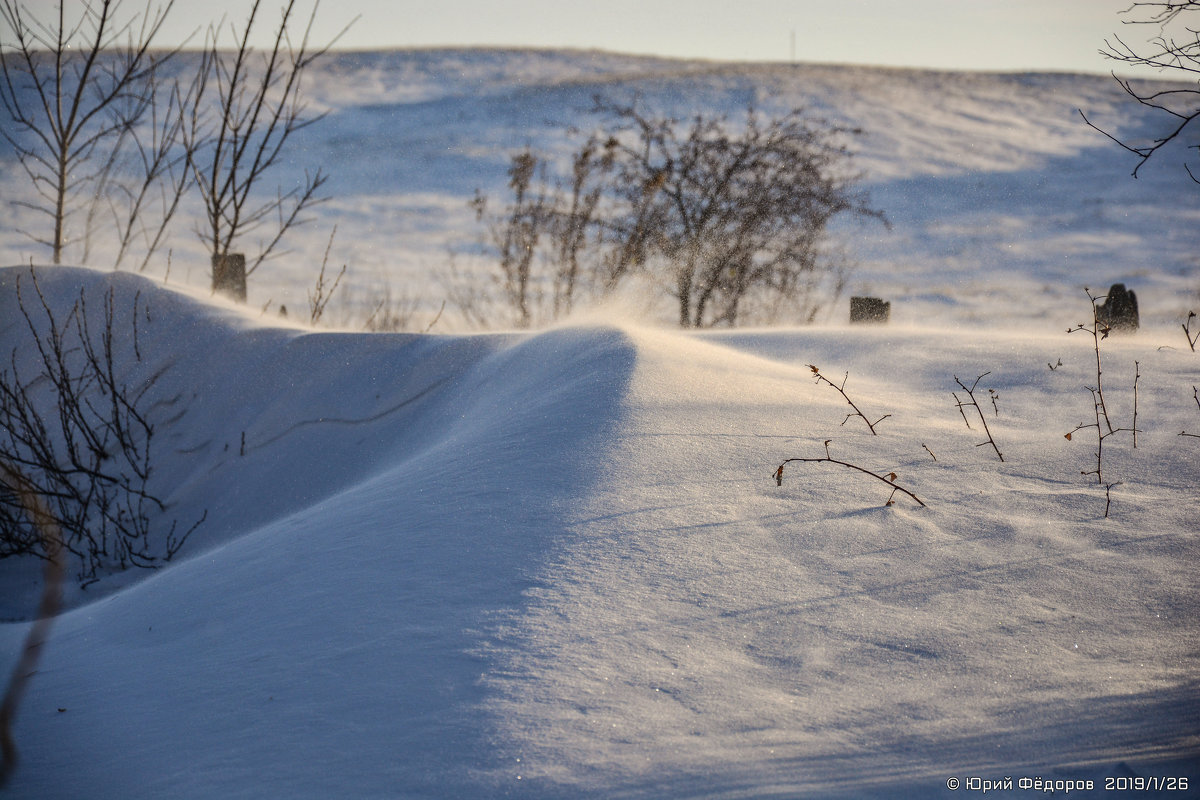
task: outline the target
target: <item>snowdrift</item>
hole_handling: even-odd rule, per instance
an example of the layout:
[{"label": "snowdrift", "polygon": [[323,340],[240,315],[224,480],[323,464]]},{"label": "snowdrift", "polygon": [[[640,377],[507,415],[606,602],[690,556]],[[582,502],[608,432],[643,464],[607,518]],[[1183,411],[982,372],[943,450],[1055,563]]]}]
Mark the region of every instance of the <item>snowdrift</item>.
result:
[{"label": "snowdrift", "polygon": [[[388,797],[925,797],[947,795],[948,778],[1092,780],[1100,797],[1106,776],[1188,776],[1198,786],[1196,508],[1200,450],[1180,430],[1200,433],[1200,411],[1192,396],[1198,362],[1179,336],[1151,331],[1103,342],[1108,403],[1124,424],[1132,412],[1133,362],[1138,361],[1138,447],[1122,434],[1105,442],[1112,506],[1089,476],[1095,441],[1062,435],[1093,415],[1091,338],[959,329],[833,328],[688,334],[597,322],[536,332],[459,336],[324,334],[267,324],[215,301],[123,274],[39,267],[38,284],[52,310],[112,289],[115,309],[139,308],[139,353],[125,347],[120,365],[131,381],[154,373],[155,487],[179,519],[209,516],[169,567],[122,573],[69,596],[21,709],[15,734],[23,757],[11,796],[35,798]],[[25,631],[38,565],[8,561],[3,570],[1,653],[14,655]],[[984,373],[997,404],[983,404],[1003,462],[963,422],[950,391]],[[15,283],[28,267],[0,270],[0,348],[24,364]],[[895,477],[928,505],[924,509],[874,479],[830,463],[789,464],[778,487],[771,474],[785,458],[824,454]],[[886,415],[873,436],[834,389],[814,382],[810,364],[836,380],[872,420]],[[1086,299],[1061,328],[1087,320]]]}]

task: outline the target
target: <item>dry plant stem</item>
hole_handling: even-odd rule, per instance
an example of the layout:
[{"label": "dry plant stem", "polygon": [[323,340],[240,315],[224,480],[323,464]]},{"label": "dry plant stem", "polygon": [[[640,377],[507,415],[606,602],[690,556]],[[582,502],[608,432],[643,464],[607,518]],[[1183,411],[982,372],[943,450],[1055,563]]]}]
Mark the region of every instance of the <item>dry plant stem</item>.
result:
[{"label": "dry plant stem", "polygon": [[318,277],[313,291],[308,294],[310,314],[310,324],[316,325],[323,315],[326,306],[332,297],[347,269],[346,265],[342,266],[332,285],[326,288],[326,270],[331,249],[337,229],[336,224],[332,230],[327,244]]},{"label": "dry plant stem", "polygon": [[842,425],[855,416],[862,418],[872,434],[877,435],[875,426],[892,415],[889,414],[882,416],[873,423],[867,418],[845,392],[844,387],[848,379],[848,372],[839,386],[820,373],[819,368],[813,365],[807,365],[814,374],[816,382],[824,382],[839,392],[853,410],[843,421]]},{"label": "dry plant stem", "polygon": [[832,458],[829,449],[830,440],[825,440],[826,455],[820,458],[802,457],[790,458],[783,461],[775,471],[774,476],[778,486],[782,485],[783,470],[785,465],[792,462],[811,463],[833,463],[866,474],[879,480],[891,487],[892,493],[885,505],[893,505],[894,494],[898,491],[907,495],[924,508],[926,504],[918,498],[914,493],[900,486],[895,483],[896,473],[892,472],[885,476],[879,474],[851,463]]},{"label": "dry plant stem", "polygon": [[1198,315],[1193,311],[1189,311],[1188,317],[1186,323],[1181,326],[1183,329],[1191,350],[1195,353],[1197,340],[1200,340],[1200,329],[1193,335],[1190,329],[1191,322]]},{"label": "dry plant stem", "polygon": [[0,766],[0,787],[4,786],[19,760],[11,729],[20,700],[29,679],[34,673],[42,648],[61,603],[61,589],[65,568],[66,552],[59,527],[53,516],[22,473],[0,460],[0,481],[19,498],[27,514],[41,533],[47,555],[43,569],[44,581],[43,590],[36,618],[27,635],[17,662],[10,677],[0,708],[0,753],[4,759]]},{"label": "dry plant stem", "polygon": [[[117,368],[114,296],[111,288],[102,296],[100,314],[90,314],[84,291],[63,320],[55,317],[31,269],[34,300],[27,297],[19,276],[16,287],[19,309],[30,335],[37,377],[25,381],[19,376],[15,349],[9,369],[0,369],[0,460],[23,473],[26,484],[52,509],[63,549],[79,557],[81,586],[87,586],[106,568],[153,567],[172,558],[196,526],[176,537],[174,521],[160,539],[165,547],[165,555],[155,554],[151,536],[151,514],[167,507],[149,488],[153,427],[140,405],[161,372],[128,387],[121,379]],[[37,528],[14,491],[0,497],[0,557],[27,555],[50,558]],[[32,387],[47,392],[53,414],[32,392]],[[135,296],[133,319],[139,314],[140,294]],[[134,353],[140,358],[140,346],[133,342]]]},{"label": "dry plant stem", "polygon": [[429,333],[431,329],[435,326],[440,319],[445,309],[446,304],[446,300],[443,299],[440,308],[428,326],[423,331],[423,333]]},{"label": "dry plant stem", "polygon": [[1096,365],[1096,386],[1093,391],[1098,413],[1102,417],[1109,434],[1115,431],[1110,421],[1103,393],[1102,380],[1102,367],[1100,349],[1100,341],[1108,336],[1110,328],[1100,322],[1097,304],[1099,300],[1106,299],[1107,295],[1093,296],[1085,286],[1084,290],[1091,304],[1093,320],[1092,325],[1088,327],[1081,323],[1074,328],[1067,330],[1068,334],[1073,332],[1082,331],[1092,335]]},{"label": "dry plant stem", "polygon": [[1097,433],[1096,466],[1093,471],[1080,471],[1084,475],[1095,475],[1098,484],[1104,485],[1102,459],[1105,438],[1122,431],[1132,432],[1136,443],[1137,385],[1140,378],[1140,365],[1135,361],[1136,374],[1134,384],[1134,427],[1129,429],[1114,427],[1111,422],[1102,388],[1102,364],[1100,350],[1100,341],[1108,336],[1110,329],[1099,320],[1097,302],[1102,297],[1094,296],[1085,288],[1086,293],[1092,306],[1093,321],[1090,327],[1083,324],[1067,330],[1067,334],[1081,330],[1092,335],[1096,364],[1096,387],[1087,387],[1093,396],[1095,422],[1086,424],[1081,423],[1064,437],[1070,440],[1076,431],[1094,427]]},{"label": "dry plant stem", "polygon": [[[963,409],[967,407],[974,407],[978,414],[988,439],[975,446],[979,447],[990,444],[996,453],[1000,461],[1004,462],[1004,457],[995,442],[988,425],[985,416],[974,395],[974,391],[981,379],[991,372],[986,372],[977,377],[971,386],[967,387],[961,380],[954,376],[955,381],[969,396],[971,402],[963,402],[956,393],[952,393],[956,401],[958,409],[969,429],[971,427]],[[995,402],[995,395],[992,391],[993,405]]]},{"label": "dry plant stem", "polygon": [[1132,433],[1133,449],[1137,449],[1137,436],[1138,430],[1137,425],[1138,403],[1138,382],[1140,378],[1140,365],[1138,361],[1135,361],[1135,377],[1133,387],[1133,418],[1131,431]]},{"label": "dry plant stem", "polygon": [[[1200,407],[1200,390],[1195,385],[1193,388],[1194,395],[1193,395],[1199,409]],[[1200,438],[1200,434],[1195,434],[1184,431],[1179,434],[1181,436],[1195,438]]]},{"label": "dry plant stem", "polygon": [[1094,397],[1095,422],[1087,424],[1081,423],[1069,433],[1065,434],[1065,438],[1071,440],[1074,433],[1087,428],[1095,428],[1098,436],[1096,454],[1096,468],[1091,471],[1080,471],[1084,475],[1095,475],[1098,484],[1103,484],[1103,476],[1102,459],[1104,442],[1106,438],[1121,429],[1111,430],[1106,433],[1101,424],[1101,401],[1096,399],[1097,390],[1088,386]]},{"label": "dry plant stem", "polygon": [[1122,484],[1119,481],[1111,484],[1106,484],[1106,503],[1104,517],[1108,519],[1111,505],[1111,489]]}]

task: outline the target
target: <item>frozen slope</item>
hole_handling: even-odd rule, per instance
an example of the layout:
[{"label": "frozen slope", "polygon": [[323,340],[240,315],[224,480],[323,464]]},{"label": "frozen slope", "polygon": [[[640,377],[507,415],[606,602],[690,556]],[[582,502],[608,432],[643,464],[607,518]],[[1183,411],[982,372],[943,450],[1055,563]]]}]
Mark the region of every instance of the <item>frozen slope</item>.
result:
[{"label": "frozen slope", "polygon": [[[303,309],[336,225],[328,267],[348,270],[324,321],[359,327],[383,296],[415,309],[408,329],[423,330],[449,299],[435,331],[469,328],[448,287],[488,286],[497,274],[494,258],[478,255],[488,232],[469,204],[478,189],[491,198],[492,210],[507,202],[510,158],[527,147],[566,160],[579,141],[569,130],[592,131],[599,122],[589,111],[598,95],[615,102],[638,102],[647,112],[688,119],[698,114],[742,119],[748,104],[771,116],[802,107],[811,118],[863,132],[848,142],[872,203],[894,224],[836,220],[830,247],[849,267],[845,294],[867,294],[892,300],[893,320],[926,324],[1007,324],[1055,330],[1046,320],[1077,302],[1081,286],[1102,290],[1119,281],[1138,291],[1143,322],[1170,327],[1196,303],[1200,220],[1193,183],[1182,168],[1186,148],[1161,153],[1131,179],[1135,158],[1084,123],[1080,111],[1112,134],[1140,143],[1162,136],[1171,123],[1148,114],[1108,75],[975,73],[814,64],[744,64],[662,59],[583,51],[446,48],[328,54],[306,74],[306,95],[324,118],[290,138],[283,162],[261,184],[263,198],[321,168],[330,200],[310,209],[313,223],[292,229],[282,244],[287,252],[261,266],[250,279],[250,307]],[[0,142],[0,177],[11,200],[0,233],[0,263],[43,262],[49,254],[21,231],[48,237],[44,215],[19,205],[39,198],[7,147]],[[204,213],[193,197],[185,201],[149,274],[204,288],[209,277],[209,254],[193,229]],[[117,255],[109,230],[101,225],[91,238],[88,264],[109,267]],[[493,326],[503,327],[511,317],[508,308],[478,304]],[[820,322],[845,320],[845,295],[819,315]],[[650,309],[651,317],[670,323],[675,317],[668,301]],[[183,54],[173,66],[185,74],[196,67],[194,54]],[[252,255],[263,243],[252,233],[240,245]],[[791,325],[803,318],[798,310],[772,321]],[[71,237],[83,235],[82,213],[73,221]],[[82,242],[66,260],[84,259]]]},{"label": "frozen slope", "polygon": [[[1094,458],[1085,433],[1062,437],[1091,413],[1089,339],[921,329],[817,329],[689,335],[625,326],[583,324],[537,333],[455,337],[345,335],[265,327],[233,311],[123,275],[46,268],[39,280],[52,305],[112,284],[119,309],[137,292],[153,321],[142,332],[143,369],[171,363],[157,389],[173,398],[159,475],[177,514],[211,513],[176,563],[156,573],[133,572],[78,593],[56,626],[15,728],[24,761],[9,791],[18,798],[285,797],[927,797],[944,791],[947,777],[1094,779],[1109,775],[1188,775],[1198,782],[1196,507],[1200,449],[1178,431],[1200,432],[1196,355],[1151,332],[1105,342],[1107,394],[1122,421],[1132,412],[1133,360],[1140,362],[1138,449],[1123,434],[1106,442],[1105,468],[1115,482],[1111,515],[1104,519],[1104,492],[1079,474]],[[989,423],[1006,460],[1000,463],[953,407],[954,380],[992,371],[981,384],[999,395]],[[897,478],[928,505],[923,509],[876,480],[832,464],[789,464],[779,487],[770,474],[788,456],[820,456],[828,438],[833,456]],[[814,383],[807,363],[838,380],[873,420],[889,413],[873,437],[831,387]],[[0,652],[14,654],[26,623],[0,625]],[[6,323],[0,337],[9,351],[17,328]],[[16,269],[2,273],[7,304]]]}]

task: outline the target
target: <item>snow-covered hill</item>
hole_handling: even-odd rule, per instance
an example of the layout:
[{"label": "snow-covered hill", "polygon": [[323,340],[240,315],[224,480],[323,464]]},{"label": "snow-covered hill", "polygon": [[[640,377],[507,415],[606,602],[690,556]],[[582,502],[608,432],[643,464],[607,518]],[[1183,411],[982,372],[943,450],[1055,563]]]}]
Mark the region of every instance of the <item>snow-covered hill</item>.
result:
[{"label": "snow-covered hill", "polygon": [[[204,252],[180,230],[170,258],[141,276],[83,267],[36,267],[38,287],[59,321],[84,292],[96,331],[111,289],[118,379],[141,390],[155,430],[150,489],[167,503],[155,524],[206,518],[169,566],[110,575],[85,589],[71,587],[20,708],[14,732],[22,760],[6,792],[14,798],[920,798],[957,795],[992,780],[1076,785],[1069,796],[1113,797],[1145,778],[1186,778],[1186,787],[1139,796],[1200,797],[1200,683],[1197,670],[1200,449],[1200,413],[1200,362],[1178,326],[1198,303],[1195,186],[1166,160],[1132,180],[1127,156],[1080,121],[1077,109],[1133,133],[1140,124],[1109,77],[960,74],[831,66],[729,65],[570,52],[433,50],[336,55],[315,74],[310,97],[329,117],[304,132],[294,165],[328,168],[334,197],[290,243],[294,252],[254,274],[246,308],[209,296]],[[893,301],[891,325],[848,327],[842,302],[818,326],[683,334],[619,308],[594,309],[547,331],[456,333],[449,312],[429,334],[368,334],[307,329],[276,317],[276,306],[303,307],[334,222],[339,226],[331,261],[349,264],[347,300],[367,303],[387,288],[421,297],[426,325],[441,301],[436,273],[448,247],[466,252],[477,229],[466,203],[475,189],[500,190],[509,152],[528,143],[554,148],[599,91],[633,94],[670,111],[807,108],[864,129],[858,164],[893,229],[847,228],[842,243],[859,265],[849,286]],[[1101,292],[1121,280],[1139,292],[1143,330],[1102,341],[1104,388],[1115,427],[1133,427],[1136,374],[1137,447],[1124,431],[1104,440],[1110,506],[1094,478],[1093,394],[1097,367],[1091,337],[1066,329],[1091,320],[1083,285]],[[0,369],[31,375],[36,362],[15,286],[42,325],[28,265],[0,268]],[[41,586],[38,562],[0,560],[0,669],[14,662]],[[0,264],[41,260],[17,233],[29,221],[18,208],[0,230]],[[952,394],[978,377],[982,408],[1003,460]],[[809,365],[839,384],[878,427],[875,436]],[[25,191],[14,165],[0,158],[6,187]]]},{"label": "snow-covered hill", "polygon": [[[313,110],[328,116],[293,139],[292,162],[276,174],[285,188],[318,166],[330,175],[329,202],[315,209],[314,221],[288,238],[289,254],[261,268],[251,279],[250,306],[303,308],[332,229],[337,226],[330,266],[348,265],[347,278],[329,316],[333,322],[358,323],[385,289],[415,308],[413,328],[421,331],[442,305],[452,258],[458,272],[485,280],[494,266],[470,255],[483,232],[468,203],[477,188],[497,198],[504,196],[508,158],[527,145],[561,152],[569,126],[590,127],[589,110],[597,94],[616,99],[640,98],[645,107],[686,118],[697,112],[740,115],[749,103],[771,113],[805,107],[812,115],[864,131],[854,143],[866,190],[894,225],[856,224],[839,229],[839,243],[853,269],[846,289],[889,298],[896,321],[1016,325],[1053,329],[1048,319],[1074,302],[1081,287],[1105,288],[1120,280],[1138,290],[1146,320],[1170,328],[1200,290],[1195,188],[1173,155],[1163,155],[1132,179],[1133,158],[1083,122],[1080,111],[1107,130],[1127,136],[1153,135],[1150,120],[1110,77],[1098,75],[961,73],[829,65],[736,64],[669,60],[577,51],[435,49],[335,54],[314,68],[307,93]],[[171,242],[170,280],[202,287],[208,277],[208,258],[192,230],[194,208],[180,215]],[[45,226],[36,213],[12,205],[10,224],[0,226],[0,263],[40,262],[47,256],[19,232]],[[19,200],[29,183],[10,157],[0,151],[0,177]],[[105,266],[110,256],[99,234],[88,263]],[[843,321],[845,298],[827,308],[824,321]],[[457,328],[453,303],[439,321],[439,331]],[[149,272],[161,278],[168,268],[164,257]]]},{"label": "snow-covered hill", "polygon": [[[1142,333],[1103,342],[1107,399],[1122,425],[1132,413],[1133,362],[1138,362],[1138,448],[1122,433],[1104,445],[1113,508],[1090,476],[1095,442],[1063,435],[1091,417],[1092,340],[1064,329],[1087,318],[1083,295],[1052,334],[835,327],[699,335],[597,321],[526,334],[364,335],[265,327],[242,312],[129,275],[43,267],[38,283],[55,313],[112,287],[117,310],[139,302],[140,358],[121,363],[122,381],[165,370],[146,398],[155,415],[154,485],[175,517],[209,516],[174,563],[156,572],[134,571],[71,593],[22,706],[15,732],[23,758],[10,795],[23,798],[400,797],[924,797],[944,795],[948,778],[1091,780],[1100,792],[1106,777],[1185,777],[1198,786],[1196,508],[1200,450],[1180,430],[1200,431],[1200,411],[1191,395],[1199,363],[1179,334]],[[962,420],[950,391],[987,371],[985,408],[1003,463]],[[832,457],[886,475],[921,498],[924,508],[872,477],[832,463],[789,463],[778,487],[771,474],[786,457],[821,458],[827,439]],[[7,616],[36,588],[38,565],[3,563]],[[25,267],[0,271],[6,353],[21,341],[12,288]],[[831,386],[814,382],[809,363],[837,379],[871,420],[887,415],[873,436]],[[14,655],[27,624],[0,625],[0,652]]]}]

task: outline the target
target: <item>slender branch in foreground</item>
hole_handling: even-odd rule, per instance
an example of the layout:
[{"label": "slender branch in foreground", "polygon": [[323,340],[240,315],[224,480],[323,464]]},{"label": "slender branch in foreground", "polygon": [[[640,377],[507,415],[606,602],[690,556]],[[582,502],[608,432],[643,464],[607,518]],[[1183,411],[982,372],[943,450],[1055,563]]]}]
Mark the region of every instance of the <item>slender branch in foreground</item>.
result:
[{"label": "slender branch in foreground", "polygon": [[1123,483],[1119,481],[1114,483],[1105,485],[1106,495],[1106,501],[1104,517],[1108,519],[1111,506],[1111,489],[1122,484]]},{"label": "slender branch in foreground", "polygon": [[326,307],[344,276],[346,272],[347,266],[343,265],[331,284],[327,286],[326,279],[326,270],[331,249],[337,229],[336,224],[331,232],[314,290],[308,293],[308,298],[310,314],[310,324],[315,326],[322,317]]},{"label": "slender branch in foreground", "polygon": [[1137,447],[1137,434],[1139,430],[1137,427],[1138,405],[1138,383],[1140,379],[1140,363],[1135,360],[1135,377],[1133,385],[1133,415],[1132,426],[1130,430],[1132,434],[1132,445],[1135,450]]},{"label": "slender branch in foreground", "polygon": [[927,506],[914,493],[894,483],[898,475],[894,472],[890,472],[885,476],[848,462],[832,458],[829,448],[830,440],[824,442],[826,455],[820,458],[804,457],[789,458],[783,461],[773,474],[778,486],[782,486],[783,469],[786,464],[794,462],[807,463],[829,463],[839,465],[873,477],[891,487],[892,492],[885,506],[891,506],[894,502],[894,496],[896,492],[901,492],[907,495],[922,507]]},{"label": "slender branch in foreground", "polygon": [[19,702],[29,679],[34,673],[42,648],[61,603],[61,589],[65,567],[67,550],[63,545],[61,529],[54,517],[23,474],[12,466],[0,460],[0,482],[18,498],[30,520],[41,533],[45,553],[43,591],[35,622],[30,628],[8,683],[0,708],[0,753],[4,757],[0,767],[0,788],[4,785],[16,767],[18,755],[11,729]]},{"label": "slender branch in foreground", "polygon": [[1188,317],[1186,323],[1182,324],[1182,327],[1189,344],[1192,351],[1195,352],[1197,340],[1200,341],[1200,329],[1198,329],[1194,336],[1191,330],[1191,326],[1192,320],[1196,318],[1197,314],[1193,311],[1189,311]]},{"label": "slender branch in foreground", "polygon": [[1107,295],[1092,295],[1086,286],[1084,290],[1088,297],[1091,305],[1093,319],[1090,327],[1082,323],[1068,330],[1068,334],[1076,332],[1086,332],[1092,336],[1096,365],[1096,386],[1092,390],[1097,409],[1097,430],[1100,431],[1099,422],[1101,418],[1109,433],[1113,433],[1114,429],[1111,423],[1103,392],[1100,341],[1107,338],[1112,328],[1100,319],[1098,300],[1107,299]]},{"label": "slender branch in foreground", "polygon": [[814,375],[817,383],[824,382],[839,392],[853,410],[843,421],[842,425],[855,416],[862,418],[872,434],[878,435],[874,426],[891,416],[890,414],[885,415],[872,423],[849,397],[843,389],[848,379],[848,372],[840,385],[835,383],[822,374],[817,366],[809,364],[808,366]]},{"label": "slender branch in foreground", "polygon": [[[977,377],[971,386],[967,387],[961,380],[954,376],[955,381],[968,395],[970,402],[963,402],[956,393],[952,393],[958,408],[968,428],[972,427],[965,414],[964,407],[971,407],[975,408],[983,425],[984,431],[987,436],[987,441],[975,445],[979,447],[990,444],[995,451],[1000,461],[1004,462],[1004,457],[995,442],[988,425],[983,411],[974,395],[974,391],[981,379],[991,372],[986,372]],[[997,395],[994,390],[990,391],[994,408]]]},{"label": "slender branch in foreground", "polygon": [[[1193,388],[1194,395],[1193,395],[1199,409],[1200,407],[1200,390],[1195,385]],[[1179,436],[1195,438],[1200,438],[1200,434],[1195,434],[1184,431],[1179,434]]]}]

